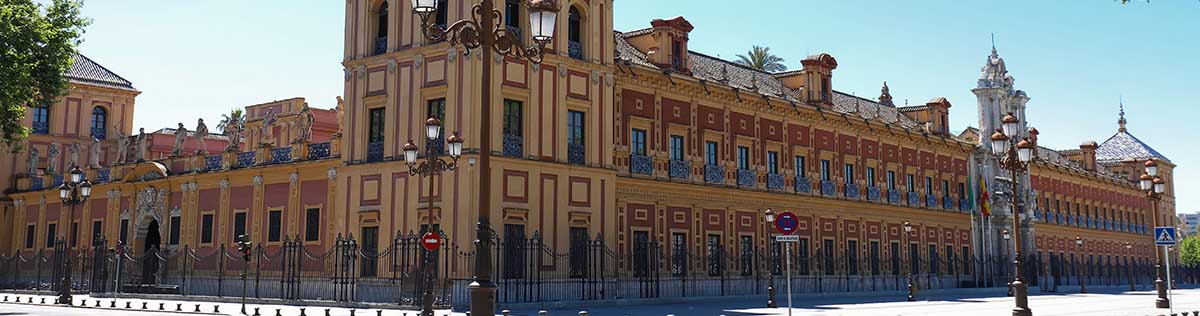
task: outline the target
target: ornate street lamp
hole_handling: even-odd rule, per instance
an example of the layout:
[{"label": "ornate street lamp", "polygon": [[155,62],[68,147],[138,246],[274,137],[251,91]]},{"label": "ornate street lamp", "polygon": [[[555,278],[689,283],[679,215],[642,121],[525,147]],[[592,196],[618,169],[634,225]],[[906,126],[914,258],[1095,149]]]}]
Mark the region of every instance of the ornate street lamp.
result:
[{"label": "ornate street lamp", "polygon": [[[85,174],[78,166],[73,166],[69,172],[69,180],[59,186],[60,197],[62,204],[69,207],[70,216],[70,220],[74,221],[76,206],[84,204],[91,195],[92,184],[86,179]],[[57,304],[71,305],[73,300],[71,284],[72,270],[71,256],[69,247],[63,247],[63,273],[59,290]]]},{"label": "ornate street lamp", "polygon": [[[403,147],[405,160],[409,167],[409,174],[415,176],[424,176],[429,178],[429,194],[427,198],[428,206],[426,213],[428,221],[427,232],[434,233],[433,193],[434,181],[434,176],[449,171],[455,170],[458,160],[462,152],[463,139],[456,133],[446,139],[449,151],[450,160],[444,160],[437,156],[441,155],[431,143],[438,140],[442,128],[440,120],[432,117],[426,120],[426,135],[431,146],[427,146],[425,152],[425,160],[418,165],[418,157],[419,147],[410,139]],[[422,316],[433,316],[433,292],[434,274],[432,270],[434,263],[433,251],[426,249],[422,263],[425,276],[425,287],[422,299]]]},{"label": "ornate street lamp", "polygon": [[477,48],[481,56],[481,97],[480,110],[479,189],[478,193],[479,217],[476,230],[475,280],[469,285],[470,292],[471,310],[474,315],[495,315],[496,285],[492,280],[492,259],[490,218],[491,208],[491,175],[490,166],[491,144],[492,57],[493,53],[516,58],[523,58],[534,64],[541,64],[544,54],[544,48],[552,41],[557,15],[561,8],[558,0],[530,0],[527,5],[531,28],[531,38],[536,45],[524,48],[518,35],[498,25],[501,11],[496,10],[493,0],[483,0],[471,7],[471,19],[454,22],[444,28],[430,23],[430,17],[437,9],[438,0],[412,0],[413,12],[421,18],[422,24],[421,30],[426,39],[435,41],[445,39],[452,45],[461,45],[469,52]]},{"label": "ornate street lamp", "polygon": [[[1006,248],[1004,252],[1005,255],[1008,255],[1008,251],[1007,249],[1009,240],[1011,239],[1010,230],[1005,229],[1001,232],[1004,242],[1005,240],[1004,247]],[[1012,275],[1010,271],[1007,277],[1008,279],[1006,283],[1007,290],[1006,295],[1010,297],[1014,296],[1012,285]]]},{"label": "ornate street lamp", "polygon": [[1011,209],[1013,221],[1012,236],[1014,251],[1014,269],[1012,281],[1015,303],[1013,311],[1013,316],[1031,316],[1032,312],[1028,305],[1027,289],[1021,278],[1022,270],[1022,255],[1020,217],[1018,208],[1017,175],[1028,171],[1030,162],[1034,159],[1033,154],[1034,145],[1026,138],[1018,141],[1017,134],[1020,120],[1010,112],[1001,119],[1002,129],[998,129],[991,137],[991,146],[993,154],[998,157],[1000,167],[1009,171],[1013,182],[1013,193],[1011,197]]},{"label": "ornate street lamp", "polygon": [[[1146,173],[1140,176],[1139,183],[1142,190],[1145,191],[1150,202],[1152,211],[1152,222],[1155,227],[1159,226],[1158,221],[1159,217],[1157,203],[1160,199],[1165,187],[1165,181],[1158,177],[1158,165],[1156,159],[1149,159],[1144,164]],[[1157,294],[1157,296],[1155,304],[1157,308],[1170,308],[1170,301],[1166,294],[1166,289],[1163,278],[1163,259],[1162,255],[1155,251],[1156,264],[1155,265],[1156,278],[1154,282]]]},{"label": "ornate street lamp", "polygon": [[[1080,285],[1080,293],[1087,293],[1086,287],[1086,283],[1084,277],[1084,268],[1077,268],[1077,273]],[[1083,254],[1083,248],[1084,240],[1079,236],[1075,236],[1075,242],[1077,246],[1077,250],[1079,254],[1079,262],[1083,262],[1084,255]]]},{"label": "ornate street lamp", "polygon": [[[1129,280],[1129,291],[1136,291],[1135,287],[1132,266],[1132,264],[1130,264],[1129,257],[1127,257],[1126,265],[1127,267],[1127,272]],[[1132,247],[1133,247],[1131,242],[1126,241],[1124,245],[1127,251],[1127,255],[1132,255]]]},{"label": "ornate street lamp", "polygon": [[[917,293],[917,289],[913,281],[912,269],[912,265],[916,264],[918,263],[911,262],[911,255],[910,258],[909,267],[907,275],[907,287],[908,291],[907,300],[911,302],[911,301],[915,301],[915,297]],[[906,246],[910,248],[911,253],[911,244],[908,243],[907,239],[913,228],[911,223],[908,221],[903,222],[903,228],[905,232],[905,242]]]},{"label": "ornate street lamp", "polygon": [[775,248],[772,243],[772,232],[775,219],[775,214],[772,209],[769,208],[765,211],[764,216],[767,226],[766,225],[767,244],[769,248],[767,251],[768,255],[768,291],[769,295],[767,304],[769,308],[777,308],[776,291],[773,275],[776,265],[774,259],[774,250]]}]

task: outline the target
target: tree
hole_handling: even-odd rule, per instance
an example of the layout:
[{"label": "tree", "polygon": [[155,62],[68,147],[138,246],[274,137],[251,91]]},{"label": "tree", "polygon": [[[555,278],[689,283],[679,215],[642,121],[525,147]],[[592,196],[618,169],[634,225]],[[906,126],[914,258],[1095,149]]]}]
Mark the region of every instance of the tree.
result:
[{"label": "tree", "polygon": [[1180,261],[1182,265],[1189,267],[1195,267],[1200,266],[1200,236],[1192,235],[1182,240],[1179,245],[1180,253]]},{"label": "tree", "polygon": [[77,0],[53,0],[49,5],[37,4],[32,0],[0,0],[0,140],[10,146],[28,136],[29,129],[21,124],[28,106],[50,106],[67,93],[69,84],[65,74],[70,68],[85,28],[91,22],[80,14],[81,2]]},{"label": "tree", "polygon": [[755,69],[768,72],[778,72],[787,70],[787,66],[783,64],[784,59],[769,53],[770,47],[761,47],[756,45],[744,55],[740,54],[736,56],[740,59],[734,62]]},{"label": "tree", "polygon": [[242,109],[238,108],[233,108],[229,114],[222,114],[222,118],[216,128],[223,133],[230,122],[236,117],[239,124],[243,124],[245,119],[244,114]]}]

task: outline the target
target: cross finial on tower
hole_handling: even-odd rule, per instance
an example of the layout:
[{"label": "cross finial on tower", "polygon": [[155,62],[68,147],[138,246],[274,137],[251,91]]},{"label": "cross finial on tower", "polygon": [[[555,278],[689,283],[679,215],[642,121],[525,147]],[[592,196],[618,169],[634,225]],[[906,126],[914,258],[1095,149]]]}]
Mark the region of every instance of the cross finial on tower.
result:
[{"label": "cross finial on tower", "polygon": [[992,56],[998,56],[995,44],[995,38],[994,33],[991,33],[991,40],[992,48],[991,52]]},{"label": "cross finial on tower", "polygon": [[1119,126],[1119,132],[1125,132],[1127,131],[1126,126],[1127,120],[1126,122],[1123,101],[1123,96],[1122,96],[1119,103],[1120,104],[1119,109],[1119,118],[1118,122]]}]

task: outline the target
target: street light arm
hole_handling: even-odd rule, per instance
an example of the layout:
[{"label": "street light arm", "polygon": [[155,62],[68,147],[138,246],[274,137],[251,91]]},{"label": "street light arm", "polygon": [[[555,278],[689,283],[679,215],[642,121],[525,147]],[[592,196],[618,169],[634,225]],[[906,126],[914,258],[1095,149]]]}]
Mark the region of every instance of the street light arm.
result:
[{"label": "street light arm", "polygon": [[[480,4],[475,4],[472,8],[472,18],[458,21],[451,24],[444,28],[438,25],[431,24],[427,15],[422,15],[422,25],[421,29],[424,36],[427,40],[434,41],[447,40],[452,46],[461,44],[466,48],[468,52],[472,49],[480,47],[482,44],[479,37],[482,27],[478,21],[482,21],[482,8]],[[493,10],[493,18],[498,18],[501,14],[497,11]]]},{"label": "street light arm", "polygon": [[455,170],[457,166],[457,158],[453,158],[450,160],[446,160],[438,158],[430,158],[416,165],[410,166],[409,174],[413,176],[428,176],[438,174],[442,172]]}]

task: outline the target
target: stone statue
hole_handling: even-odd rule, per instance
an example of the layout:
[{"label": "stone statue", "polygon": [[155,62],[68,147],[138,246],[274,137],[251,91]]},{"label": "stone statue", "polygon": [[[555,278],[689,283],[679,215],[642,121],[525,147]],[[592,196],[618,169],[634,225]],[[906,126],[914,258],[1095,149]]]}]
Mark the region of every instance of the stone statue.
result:
[{"label": "stone statue", "polygon": [[60,150],[59,144],[55,142],[49,145],[46,172],[49,174],[57,174],[57,167]]},{"label": "stone statue", "polygon": [[145,132],[144,128],[139,128],[139,133],[136,138],[137,146],[135,155],[138,162],[146,161],[146,157],[148,149],[148,138]]},{"label": "stone statue", "polygon": [[301,110],[298,117],[298,133],[295,142],[307,142],[311,141],[312,129],[315,118],[310,108],[306,105],[304,105]]},{"label": "stone statue", "polygon": [[115,157],[114,161],[118,164],[126,163],[128,156],[128,149],[130,145],[130,140],[128,136],[123,134],[122,129],[118,128],[115,136],[117,143],[116,147],[114,148],[115,152]]},{"label": "stone statue", "polygon": [[184,143],[188,134],[188,130],[184,126],[182,123],[178,123],[178,126],[174,133],[175,137],[174,148],[172,152],[172,156],[179,156],[182,154]]},{"label": "stone statue", "polygon": [[92,142],[89,148],[89,168],[101,168],[100,159],[102,149],[101,142],[98,138],[93,137]]},{"label": "stone statue", "polygon": [[273,128],[277,120],[277,116],[273,109],[268,109],[267,113],[264,117],[261,129],[260,138],[260,143],[266,145],[272,144],[271,139],[272,141],[274,137],[273,132]]},{"label": "stone statue", "polygon": [[243,126],[240,119],[237,117],[231,117],[227,123],[224,131],[229,141],[228,146],[224,149],[228,152],[235,152],[240,150],[240,145],[242,138]]},{"label": "stone statue", "polygon": [[201,117],[198,121],[194,136],[198,147],[197,154],[207,154],[206,137],[210,136],[209,135],[209,131],[207,127],[202,118]]},{"label": "stone statue", "polygon": [[29,151],[29,155],[27,163],[28,169],[28,175],[32,176],[36,175],[38,170],[39,154],[39,149],[31,147]]},{"label": "stone statue", "polygon": [[336,134],[340,136],[342,134],[343,118],[344,114],[343,109],[343,105],[344,101],[342,97],[338,95],[337,100],[337,104],[334,110],[335,112],[337,128]]},{"label": "stone statue", "polygon": [[71,167],[71,168],[75,167],[79,167],[79,155],[82,150],[81,146],[77,141],[67,146],[68,152],[68,159],[66,165]]}]

